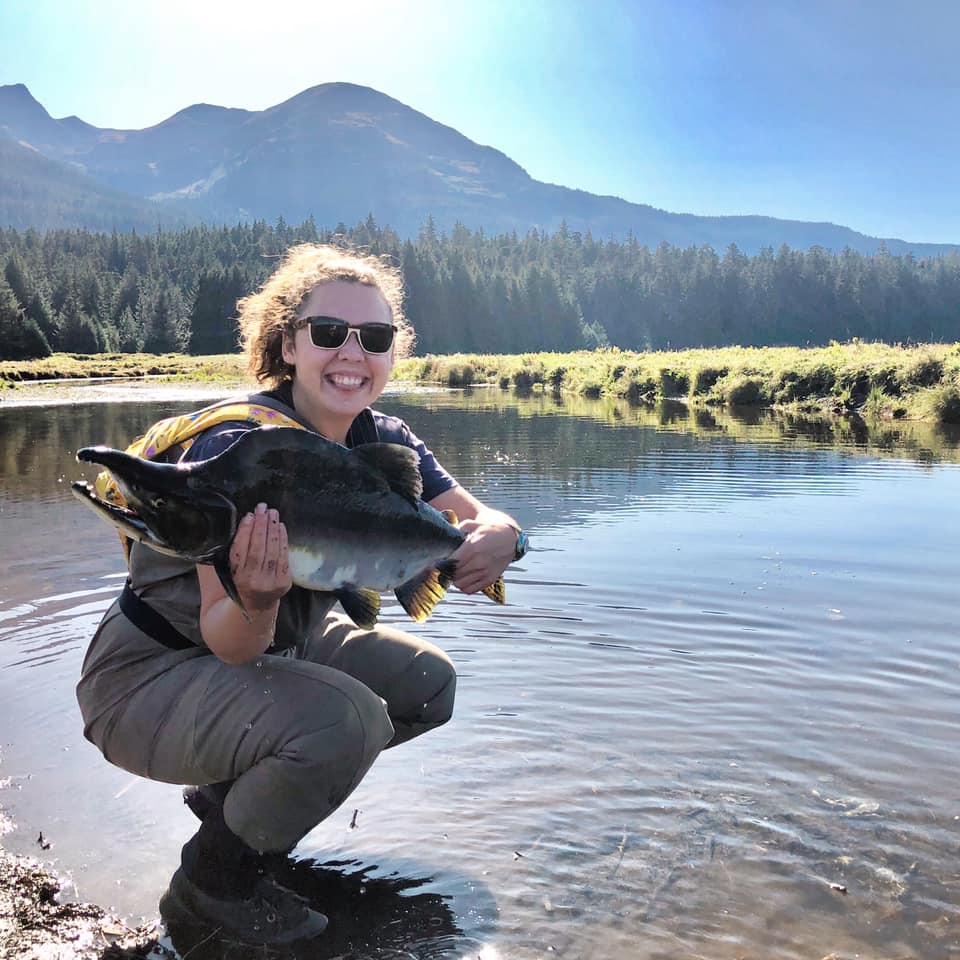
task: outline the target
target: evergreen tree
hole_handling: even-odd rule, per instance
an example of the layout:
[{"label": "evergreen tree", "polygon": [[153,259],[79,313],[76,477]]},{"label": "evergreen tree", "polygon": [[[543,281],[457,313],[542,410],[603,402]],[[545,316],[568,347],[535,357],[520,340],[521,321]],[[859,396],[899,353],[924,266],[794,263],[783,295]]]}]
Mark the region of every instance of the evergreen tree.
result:
[{"label": "evergreen tree", "polygon": [[21,308],[25,308],[30,301],[32,285],[28,281],[25,272],[23,262],[18,254],[14,253],[8,258],[4,273],[5,280]]},{"label": "evergreen tree", "polygon": [[116,324],[117,348],[122,353],[137,353],[142,351],[145,335],[143,327],[132,310],[125,306]]},{"label": "evergreen tree", "polygon": [[20,360],[41,358],[50,355],[51,351],[49,345],[35,321],[29,318],[19,303],[10,284],[4,279],[0,279],[0,359],[11,360]]},{"label": "evergreen tree", "polygon": [[70,294],[64,305],[60,320],[60,349],[69,352],[87,355],[98,353],[102,348],[102,344],[96,325],[90,317],[82,310],[76,297]]}]

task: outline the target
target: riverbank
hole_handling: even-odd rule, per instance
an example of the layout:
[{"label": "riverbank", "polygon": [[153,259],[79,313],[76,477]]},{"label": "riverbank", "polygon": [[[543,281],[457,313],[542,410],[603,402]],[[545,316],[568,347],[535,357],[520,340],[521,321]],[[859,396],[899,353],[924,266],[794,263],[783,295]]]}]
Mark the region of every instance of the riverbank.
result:
[{"label": "riverbank", "polygon": [[156,923],[131,928],[96,904],[59,901],[60,884],[55,874],[36,859],[9,854],[0,847],[0,960],[144,960],[176,956],[161,944]]},{"label": "riverbank", "polygon": [[[548,390],[591,398],[614,397],[637,403],[679,398],[694,405],[777,407],[813,415],[855,414],[865,418],[922,420],[937,423],[960,423],[960,344],[928,344],[905,347],[855,341],[821,348],[740,347],[643,353],[615,349],[566,353],[535,353],[519,355],[462,354],[411,358],[397,363],[394,380],[459,387],[482,384],[521,390]],[[12,402],[72,402],[71,380],[153,380],[158,383],[210,384],[211,392],[238,390],[245,383],[240,355],[206,356],[126,354],[77,355],[57,354],[39,361],[0,361],[0,405]],[[83,399],[97,399],[87,389]]]},{"label": "riverbank", "polygon": [[865,418],[908,419],[939,423],[960,423],[960,344],[930,344],[905,347],[854,342],[821,348],[735,347],[667,352],[638,353],[614,349],[562,354],[539,353],[514,356],[460,355],[414,358],[398,364],[393,376],[406,380],[440,382],[453,386],[488,383],[525,390],[552,390],[591,398],[610,397],[649,403],[679,398],[696,406],[773,407],[811,415],[855,414]]}]

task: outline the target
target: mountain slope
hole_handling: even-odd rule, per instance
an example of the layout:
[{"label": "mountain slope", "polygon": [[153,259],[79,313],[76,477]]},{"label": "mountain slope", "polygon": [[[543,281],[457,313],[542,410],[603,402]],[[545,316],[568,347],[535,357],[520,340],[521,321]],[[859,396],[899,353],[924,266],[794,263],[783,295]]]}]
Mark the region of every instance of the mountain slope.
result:
[{"label": "mountain slope", "polygon": [[99,231],[155,230],[159,227],[174,228],[191,222],[191,217],[177,207],[149,202],[100,184],[76,170],[41,155],[33,148],[0,136],[0,226],[24,229],[84,228]]},{"label": "mountain slope", "polygon": [[[622,239],[629,235],[652,247],[663,241],[682,247],[708,244],[721,251],[732,242],[750,254],[765,246],[850,248],[873,254],[881,241],[834,224],[781,220],[762,216],[704,217],[676,213],[533,180],[524,169],[494,148],[480,145],[394,99],[369,88],[335,82],[314,87],[263,111],[251,111],[197,104],[152,127],[133,131],[97,129],[73,117],[55,121],[22,84],[0,87],[0,134],[34,147],[40,172],[39,156],[69,164],[98,184],[143,200],[152,199],[160,210],[176,204],[187,216],[214,222],[259,219],[299,222],[312,215],[320,226],[360,222],[369,212],[404,235],[414,235],[429,215],[440,228],[449,229],[458,221],[490,232],[525,231],[534,226],[553,231],[565,221],[569,229]],[[46,214],[26,196],[18,197],[0,175],[0,221],[47,225]],[[933,255],[960,249],[953,245],[912,243],[887,238],[889,252]]]}]

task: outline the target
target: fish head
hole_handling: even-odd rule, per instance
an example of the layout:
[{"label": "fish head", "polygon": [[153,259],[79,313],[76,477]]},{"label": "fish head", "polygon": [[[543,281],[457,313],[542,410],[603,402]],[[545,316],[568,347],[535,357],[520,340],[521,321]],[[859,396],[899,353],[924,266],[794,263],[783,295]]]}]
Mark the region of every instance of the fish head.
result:
[{"label": "fish head", "polygon": [[125,507],[102,500],[88,483],[79,482],[72,485],[73,494],[100,516],[118,528],[122,534],[165,554],[196,562],[206,562],[229,545],[236,531],[237,513],[235,506],[224,494],[203,484],[202,473],[196,470],[201,464],[162,464],[136,457],[108,447],[81,448],[77,455],[78,461],[100,464],[110,471],[126,501]]}]

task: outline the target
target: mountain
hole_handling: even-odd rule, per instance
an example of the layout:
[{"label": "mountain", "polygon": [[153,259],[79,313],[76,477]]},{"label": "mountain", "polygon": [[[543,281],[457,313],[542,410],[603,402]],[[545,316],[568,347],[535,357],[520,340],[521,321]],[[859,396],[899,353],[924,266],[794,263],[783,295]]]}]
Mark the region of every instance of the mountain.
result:
[{"label": "mountain", "polygon": [[[0,86],[0,143],[7,139],[0,169],[0,225],[81,226],[101,229],[123,196],[130,207],[113,222],[121,230],[143,214],[173,222],[233,222],[253,219],[302,221],[312,215],[321,228],[360,222],[371,212],[379,223],[392,225],[401,235],[415,235],[429,215],[440,229],[449,229],[457,222],[496,233],[535,227],[555,231],[565,221],[570,230],[623,239],[630,235],[652,248],[663,241],[682,247],[708,244],[721,251],[734,242],[746,253],[784,244],[804,250],[813,245],[874,253],[882,241],[890,252],[925,256],[960,250],[960,246],[874,238],[835,224],[783,220],[760,216],[708,217],[671,213],[650,206],[536,181],[502,152],[478,144],[396,100],[369,88],[343,83],[318,85],[266,110],[251,111],[201,104],[191,106],[144,130],[100,129],[73,117],[54,120],[23,84]],[[93,199],[110,190],[111,206],[76,201],[85,184]],[[16,153],[16,179],[8,173],[9,141],[28,153]],[[59,179],[63,182],[64,203],[51,206]],[[33,190],[31,174],[44,186]]]},{"label": "mountain", "polygon": [[0,136],[0,227],[12,227],[16,229],[68,227],[104,231],[116,229],[125,232],[133,229],[143,232],[164,228],[174,228],[195,222],[195,212],[141,199],[99,183],[83,173],[65,164],[48,158],[31,146]]}]

